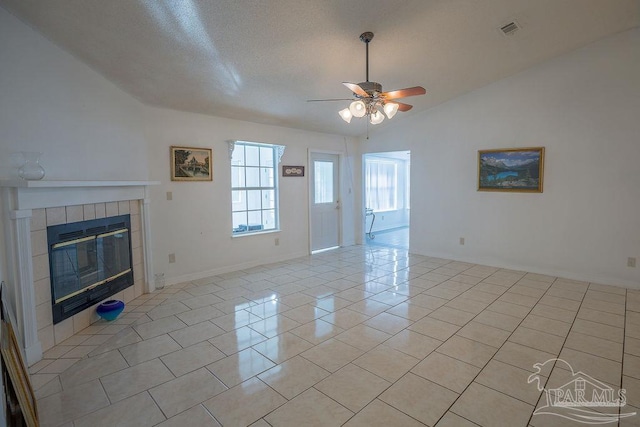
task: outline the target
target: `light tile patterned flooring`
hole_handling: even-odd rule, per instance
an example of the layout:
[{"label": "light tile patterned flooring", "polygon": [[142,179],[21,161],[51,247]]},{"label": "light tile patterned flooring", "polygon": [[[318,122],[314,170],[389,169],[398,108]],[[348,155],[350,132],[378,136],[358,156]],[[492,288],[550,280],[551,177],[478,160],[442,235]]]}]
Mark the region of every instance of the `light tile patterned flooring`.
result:
[{"label": "light tile patterned flooring", "polygon": [[[557,357],[614,388],[626,387],[628,403],[623,412],[634,412],[640,405],[640,291],[413,255],[393,248],[357,246],[177,285],[135,299],[120,318],[110,323],[98,322],[49,351],[31,370],[43,426],[269,426],[528,426],[581,425],[555,415],[531,415],[536,407],[545,403],[545,395],[526,379],[534,372],[533,365]],[[546,364],[538,379],[554,389],[572,379],[566,364]],[[621,421],[622,426],[639,425],[639,415]]]},{"label": "light tile patterned flooring", "polygon": [[409,249],[409,226],[374,232],[374,239],[371,239],[367,234],[366,238],[366,245],[377,246],[384,246],[399,249]]}]

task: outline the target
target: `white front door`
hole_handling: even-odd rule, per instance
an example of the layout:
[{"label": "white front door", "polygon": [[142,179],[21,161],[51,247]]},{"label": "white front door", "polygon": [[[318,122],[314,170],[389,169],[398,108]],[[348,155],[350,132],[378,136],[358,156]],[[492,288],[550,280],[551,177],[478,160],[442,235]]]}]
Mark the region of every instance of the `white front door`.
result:
[{"label": "white front door", "polygon": [[310,217],[311,227],[311,252],[334,248],[340,246],[340,229],[339,154],[311,153],[311,173],[310,177],[311,185]]}]

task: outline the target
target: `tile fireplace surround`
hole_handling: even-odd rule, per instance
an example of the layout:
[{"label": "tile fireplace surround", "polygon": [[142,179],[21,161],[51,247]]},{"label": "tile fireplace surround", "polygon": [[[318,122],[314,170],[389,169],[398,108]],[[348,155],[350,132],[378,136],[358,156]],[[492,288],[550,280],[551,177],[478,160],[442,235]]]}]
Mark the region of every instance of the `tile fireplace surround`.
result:
[{"label": "tile fireplace surround", "polygon": [[134,280],[134,285],[112,296],[127,302],[145,293],[153,291],[153,283],[147,279],[153,277],[150,247],[148,186],[158,183],[145,181],[0,181],[4,222],[5,248],[7,259],[5,299],[10,307],[29,366],[42,359],[42,353],[98,320],[93,306],[53,326],[47,238],[47,226],[127,214],[131,216],[131,238]]}]

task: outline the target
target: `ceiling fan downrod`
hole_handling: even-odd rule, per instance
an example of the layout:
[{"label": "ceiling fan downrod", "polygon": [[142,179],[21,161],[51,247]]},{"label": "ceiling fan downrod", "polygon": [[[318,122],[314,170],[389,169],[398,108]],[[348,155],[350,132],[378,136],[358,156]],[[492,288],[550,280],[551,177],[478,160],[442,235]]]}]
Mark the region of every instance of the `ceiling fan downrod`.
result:
[{"label": "ceiling fan downrod", "polygon": [[366,47],[366,82],[369,82],[369,52],[368,45],[369,47],[369,42],[373,39],[374,35],[372,32],[365,32],[360,35],[360,40],[365,43]]}]

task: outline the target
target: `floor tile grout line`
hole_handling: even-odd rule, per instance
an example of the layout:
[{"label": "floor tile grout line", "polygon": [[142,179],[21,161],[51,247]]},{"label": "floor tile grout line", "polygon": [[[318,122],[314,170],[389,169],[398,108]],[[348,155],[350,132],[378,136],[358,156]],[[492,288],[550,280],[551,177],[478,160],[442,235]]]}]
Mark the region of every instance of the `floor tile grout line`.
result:
[{"label": "floor tile grout line", "polygon": [[[534,410],[531,414],[527,423],[528,426],[531,423],[537,407],[543,394],[547,390],[545,388],[549,381],[553,372],[555,369],[557,364],[557,360],[555,360],[552,367],[549,372],[549,376],[545,382],[545,386],[541,392],[537,402],[534,406]],[[558,359],[562,353],[562,351],[565,347],[567,341],[572,330],[583,302],[586,292],[585,292],[578,308],[564,340],[556,359]],[[587,292],[589,286],[587,284]]]},{"label": "floor tile grout line", "polygon": [[[459,395],[458,396],[452,403],[449,407],[440,417],[437,421],[436,424],[437,424],[447,412],[449,412],[455,403],[468,387],[474,382],[478,375],[482,372],[483,368],[480,368],[479,372],[465,389],[460,393],[455,392],[455,391],[453,392]],[[425,360],[429,355],[435,353],[433,352],[437,352],[438,348],[439,348],[447,342],[450,337],[448,339],[442,342],[442,344],[441,344],[433,350],[424,358],[414,365],[414,368],[418,364]],[[419,376],[421,379],[422,377],[416,374],[414,374],[411,371],[412,368],[408,371],[401,377],[389,386],[387,389],[393,386],[393,384],[397,383],[399,381],[410,373]],[[458,331],[464,327],[464,326],[473,321],[480,313],[477,314],[462,326],[456,325],[454,326],[459,326],[459,327]],[[496,300],[510,289],[511,287],[515,285],[515,283],[509,287],[501,294],[496,299]],[[425,378],[426,381],[432,382],[435,384],[436,384],[441,387],[445,388],[447,388],[443,386],[430,380]],[[394,406],[394,408],[398,410],[406,415],[410,416],[410,415],[405,413],[405,412],[398,408]],[[494,356],[496,355],[499,350],[502,346],[499,348],[498,348],[494,354]],[[505,394],[498,390],[494,390],[503,394]],[[385,344],[383,343],[387,341],[387,340],[386,340],[379,345]],[[382,394],[385,392],[383,392],[379,394],[378,397]],[[509,341],[508,340],[508,336],[506,341],[505,339],[505,342]],[[461,362],[466,363],[466,362],[460,360]],[[523,320],[519,323],[523,323],[521,322],[524,321],[524,317]],[[428,317],[430,315],[428,315],[424,317]],[[492,358],[489,360],[493,359],[493,355]],[[530,309],[530,310],[531,311],[533,308]],[[452,336],[456,334],[454,332],[454,334]],[[484,364],[486,365],[488,362]],[[543,296],[539,297],[542,298],[542,297]],[[435,319],[438,320],[440,319]],[[393,337],[389,338],[390,339]],[[456,298],[455,296],[454,298]],[[449,301],[451,301],[450,299]],[[483,342],[482,344],[484,344]],[[441,352],[440,354],[442,354]],[[451,357],[450,355],[449,357]],[[459,360],[458,358],[457,360]],[[391,406],[393,406],[392,404]],[[457,413],[456,415],[458,415]],[[526,316],[525,317],[526,319]],[[535,407],[534,408],[535,410]]]},{"label": "floor tile grout line", "polygon": [[[484,365],[474,377],[469,384],[465,387],[463,391],[459,393],[457,398],[453,401],[447,410],[441,415],[436,424],[443,418],[446,413],[450,411],[459,416],[462,416],[452,411],[452,409],[455,404],[468,388],[474,383],[477,378],[488,364],[495,356],[506,343],[509,342],[509,339],[526,318],[532,311],[535,306],[535,304],[522,319],[514,329],[509,335],[501,346],[497,349],[489,360]],[[508,395],[499,390],[496,390],[490,387],[487,387],[493,390],[504,395],[511,397],[521,402],[521,400]],[[497,298],[501,296],[518,283],[518,281],[510,286]],[[467,324],[475,319],[479,314],[466,323]],[[544,296],[544,294],[538,298],[538,301]],[[527,424],[531,422],[531,415]],[[552,284],[551,283],[547,289],[551,288]],[[435,353],[440,346],[434,350]],[[533,405],[534,411],[535,409],[535,405]],[[527,402],[523,402],[524,403],[528,404]],[[546,290],[545,293],[546,295]],[[503,314],[505,313],[500,313]],[[451,357],[453,356],[448,356]]]}]

